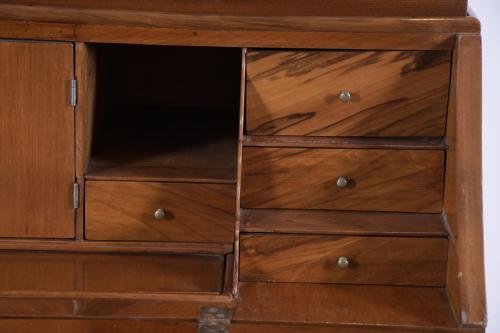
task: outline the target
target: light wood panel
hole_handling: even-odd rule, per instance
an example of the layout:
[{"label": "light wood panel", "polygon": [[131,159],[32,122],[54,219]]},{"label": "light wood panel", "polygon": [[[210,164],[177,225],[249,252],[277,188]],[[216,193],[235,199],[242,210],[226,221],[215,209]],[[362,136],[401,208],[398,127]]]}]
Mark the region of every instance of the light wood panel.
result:
[{"label": "light wood panel", "polygon": [[[451,52],[442,51],[404,52],[306,51],[281,51],[256,50],[248,52],[247,81],[247,100],[246,123],[248,134],[255,135],[358,136],[444,136],[445,127],[450,74]],[[339,98],[339,93],[345,90],[350,91],[351,98],[349,102],[342,102]]]},{"label": "light wood panel", "polygon": [[[97,181],[86,181],[86,239],[95,240],[162,241],[220,243],[230,243],[234,240],[236,193],[235,185],[131,182]],[[155,219],[154,214],[157,209],[163,209],[166,213],[164,218],[160,220]]]},{"label": "light wood panel", "polygon": [[[448,241],[444,238],[421,238],[330,236],[289,235],[244,235],[241,239],[240,281],[327,283],[401,285],[434,286],[444,286],[446,276]],[[336,265],[339,257],[347,257],[349,261],[349,267],[341,268]]]},{"label": "light wood panel", "polygon": [[[328,209],[436,213],[441,212],[442,204],[444,168],[444,153],[439,151],[381,150],[274,148],[261,148],[245,147],[243,153],[243,168],[241,202],[243,208]],[[337,187],[338,177],[345,177],[349,180],[346,188]]]},{"label": "light wood panel", "polygon": [[456,328],[456,323],[449,305],[445,289],[436,287],[402,287],[380,286],[329,285],[321,284],[251,283],[245,282],[240,285],[240,299],[233,313],[233,321],[237,322],[246,321],[250,322],[287,323],[294,325],[307,323],[312,324],[355,324],[359,326],[364,325],[399,325],[407,327],[417,326],[426,327]]},{"label": "light wood panel", "polygon": [[311,16],[315,15],[324,16],[420,16],[428,17],[437,16],[466,16],[467,0],[442,0],[438,2],[430,0],[422,0],[415,2],[408,0],[401,0],[397,2],[385,0],[358,0],[347,2],[336,0],[296,0],[289,4],[281,1],[274,1],[257,0],[251,3],[240,0],[192,0],[179,2],[170,0],[165,1],[155,0],[148,0],[137,3],[121,0],[114,0],[103,3],[96,0],[72,0],[68,1],[58,0],[8,0],[4,3],[9,3],[29,5],[41,5],[66,7],[79,9],[92,8],[110,10],[118,9],[125,10],[136,10],[185,14],[197,15],[204,14],[231,15],[237,14],[249,16],[254,15],[274,16],[299,15]]},{"label": "light wood panel", "polygon": [[69,85],[73,75],[73,48],[71,43],[26,42],[0,41],[0,128],[0,210],[2,214],[0,221],[0,237],[59,238],[72,238],[75,233],[75,212],[73,208],[73,183],[75,178],[74,143],[74,119],[73,108],[69,103]]},{"label": "light wood panel", "polygon": [[456,58],[453,71],[454,83],[452,87],[448,133],[448,139],[450,147],[447,164],[447,186],[444,193],[445,211],[447,221],[455,241],[455,248],[450,250],[450,269],[448,281],[450,295],[458,315],[463,325],[475,325],[482,326],[486,324],[486,304],[483,249],[482,200],[482,170],[481,131],[482,127],[481,106],[481,35],[458,35],[456,50],[454,54]]},{"label": "light wood panel", "polygon": [[242,209],[241,216],[241,228],[243,232],[272,233],[296,233],[349,235],[408,236],[445,237],[448,235],[440,214],[383,213],[379,212],[362,212],[315,210],[289,210],[267,209]]}]

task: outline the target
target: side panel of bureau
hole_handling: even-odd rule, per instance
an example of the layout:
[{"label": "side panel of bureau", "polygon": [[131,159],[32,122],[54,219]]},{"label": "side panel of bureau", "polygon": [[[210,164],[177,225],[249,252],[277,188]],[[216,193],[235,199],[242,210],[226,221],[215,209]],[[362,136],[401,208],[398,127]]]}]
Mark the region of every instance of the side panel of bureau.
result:
[{"label": "side panel of bureau", "polygon": [[[443,286],[446,278],[447,247],[449,242],[444,238],[427,238],[324,236],[292,235],[257,235],[242,235],[241,244],[240,277],[242,281],[302,282],[311,283],[334,283],[435,286]],[[338,262],[339,258],[348,258],[348,267],[339,267]]]},{"label": "side panel of bureau", "polygon": [[[262,148],[246,147],[243,151],[243,166],[241,198],[243,208],[335,209],[343,210],[386,211],[440,213],[442,205],[444,168],[444,152],[439,151],[330,149],[278,148]],[[348,181],[345,187],[339,187],[337,183],[340,177],[345,177]]]},{"label": "side panel of bureau", "polygon": [[2,214],[0,218],[0,237],[53,238],[70,238],[74,236],[75,224],[75,212],[72,205],[74,175],[74,112],[69,100],[69,85],[73,75],[73,45],[69,43],[59,43],[0,40],[0,210]]}]

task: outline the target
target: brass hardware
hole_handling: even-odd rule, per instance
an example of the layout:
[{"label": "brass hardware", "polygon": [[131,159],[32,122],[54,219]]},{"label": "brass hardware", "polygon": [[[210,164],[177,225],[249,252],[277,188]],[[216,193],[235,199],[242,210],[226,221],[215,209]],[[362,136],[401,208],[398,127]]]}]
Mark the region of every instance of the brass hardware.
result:
[{"label": "brass hardware", "polygon": [[164,209],[160,208],[158,209],[154,212],[154,218],[157,220],[161,220],[165,218],[166,216],[166,211]]},{"label": "brass hardware", "polygon": [[348,183],[348,179],[346,177],[342,176],[338,177],[336,184],[338,188],[343,188],[347,187]]},{"label": "brass hardware", "polygon": [[347,90],[342,90],[339,94],[339,100],[343,103],[348,103],[351,99],[351,93]]},{"label": "brass hardware", "polygon": [[348,268],[350,263],[349,262],[348,258],[343,256],[344,257],[339,257],[337,261],[337,266],[340,268]]}]

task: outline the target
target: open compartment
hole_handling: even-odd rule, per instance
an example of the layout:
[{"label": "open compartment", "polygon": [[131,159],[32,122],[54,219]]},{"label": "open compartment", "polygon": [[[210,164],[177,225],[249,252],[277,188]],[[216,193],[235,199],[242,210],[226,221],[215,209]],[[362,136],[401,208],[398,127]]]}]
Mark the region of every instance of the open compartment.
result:
[{"label": "open compartment", "polygon": [[90,115],[88,131],[91,139],[88,144],[90,151],[85,175],[87,179],[161,180],[234,183],[236,178],[238,119],[240,94],[241,50],[232,48],[217,48],[92,44],[87,44],[88,56],[95,66],[92,78],[88,78],[85,87],[87,96],[93,96],[93,100],[87,103],[87,111]]}]

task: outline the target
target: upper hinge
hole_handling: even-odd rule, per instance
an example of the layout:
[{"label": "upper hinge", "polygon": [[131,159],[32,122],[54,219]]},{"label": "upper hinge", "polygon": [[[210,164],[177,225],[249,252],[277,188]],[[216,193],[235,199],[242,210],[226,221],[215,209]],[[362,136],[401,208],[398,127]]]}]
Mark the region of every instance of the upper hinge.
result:
[{"label": "upper hinge", "polygon": [[80,191],[79,185],[78,183],[74,183],[73,186],[73,207],[74,209],[78,209],[79,208],[80,196]]},{"label": "upper hinge", "polygon": [[70,105],[72,106],[76,106],[77,104],[77,80],[75,79],[71,79],[70,82]]},{"label": "upper hinge", "polygon": [[228,333],[229,329],[232,312],[230,308],[203,307],[202,307],[200,310],[200,315],[198,333]]}]

